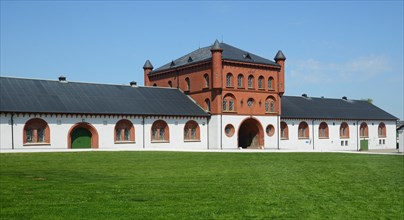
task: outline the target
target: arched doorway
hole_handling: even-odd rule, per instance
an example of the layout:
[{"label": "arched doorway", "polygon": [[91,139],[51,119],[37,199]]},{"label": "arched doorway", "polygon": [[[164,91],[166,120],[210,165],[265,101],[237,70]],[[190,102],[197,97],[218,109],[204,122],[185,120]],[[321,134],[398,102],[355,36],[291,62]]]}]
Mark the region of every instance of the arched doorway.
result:
[{"label": "arched doorway", "polygon": [[77,127],[79,128],[74,129],[71,135],[71,148],[91,148],[91,140],[92,136],[91,132],[87,129],[82,127]]},{"label": "arched doorway", "polygon": [[95,128],[91,125],[83,122],[84,123],[80,123],[73,125],[69,132],[68,139],[68,148],[74,148],[72,149],[83,148],[98,148],[98,134]]},{"label": "arched doorway", "polygon": [[264,134],[263,129],[259,121],[253,118],[248,118],[243,121],[240,126],[238,132],[238,147],[246,148],[251,149],[259,149],[264,146]]}]

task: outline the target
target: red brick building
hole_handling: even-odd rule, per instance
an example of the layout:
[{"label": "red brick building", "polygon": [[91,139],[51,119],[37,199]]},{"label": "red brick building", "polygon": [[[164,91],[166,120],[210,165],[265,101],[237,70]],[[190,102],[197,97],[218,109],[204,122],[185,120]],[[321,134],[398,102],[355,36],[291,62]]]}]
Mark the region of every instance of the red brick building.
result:
[{"label": "red brick building", "polygon": [[[284,92],[284,76],[285,62],[286,58],[280,50],[275,57],[275,62],[245,51],[224,43],[220,43],[216,40],[213,46],[206,47],[198,49],[157,69],[153,69],[151,62],[147,60],[144,66],[144,82],[146,86],[173,87],[183,90],[185,94],[190,95],[195,101],[212,115],[212,117],[219,115],[224,116],[270,116],[279,117],[281,113],[281,98]],[[240,143],[243,141],[238,141],[237,146],[248,147],[246,146],[260,147],[264,147],[264,133],[259,119],[250,119],[249,121],[245,121],[238,134],[239,139],[241,137],[250,136],[242,139],[248,139],[247,143]],[[220,117],[220,123],[223,127],[223,117]]]}]

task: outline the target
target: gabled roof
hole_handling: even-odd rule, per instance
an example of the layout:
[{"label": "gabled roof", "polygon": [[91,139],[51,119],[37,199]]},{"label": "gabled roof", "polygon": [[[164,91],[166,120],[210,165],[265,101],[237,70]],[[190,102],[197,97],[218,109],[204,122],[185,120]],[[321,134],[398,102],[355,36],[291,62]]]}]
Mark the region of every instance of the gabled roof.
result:
[{"label": "gabled roof", "polygon": [[58,113],[104,114],[146,115],[169,116],[199,116],[208,117],[207,113],[197,105],[194,101],[177,89],[150,87],[132,87],[128,85],[116,85],[53,81],[4,77],[0,77],[0,112]]},{"label": "gabled roof", "polygon": [[[169,69],[196,63],[212,59],[211,49],[219,48],[223,50],[222,55],[222,60],[227,60],[243,62],[268,65],[275,66],[280,66],[275,62],[248,52],[232,46],[225,43],[218,43],[218,42],[211,46],[200,48],[173,61],[162,66],[150,72],[150,74]],[[176,65],[171,65],[174,63]],[[193,60],[190,62],[188,61]]]},{"label": "gabled roof", "polygon": [[283,96],[281,100],[282,113],[281,118],[297,118],[320,119],[339,119],[362,120],[397,120],[397,118],[374,105],[366,101],[360,100],[351,100],[323,98],[302,97],[290,96]]}]

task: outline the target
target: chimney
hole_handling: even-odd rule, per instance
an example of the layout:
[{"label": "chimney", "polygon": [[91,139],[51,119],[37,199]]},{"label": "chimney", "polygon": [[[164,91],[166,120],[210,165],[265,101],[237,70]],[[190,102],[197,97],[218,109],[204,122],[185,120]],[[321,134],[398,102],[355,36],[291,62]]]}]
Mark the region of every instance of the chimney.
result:
[{"label": "chimney", "polygon": [[131,81],[130,84],[131,87],[137,87],[137,82],[135,81]]},{"label": "chimney", "polygon": [[302,98],[303,97],[307,98],[308,97],[307,94],[303,93],[305,94],[302,94]]},{"label": "chimney", "polygon": [[66,83],[67,83],[66,78],[66,77],[62,75],[60,76],[59,76],[58,80],[59,78],[59,82]]},{"label": "chimney", "polygon": [[345,96],[342,97],[343,100],[347,100],[347,97]]}]

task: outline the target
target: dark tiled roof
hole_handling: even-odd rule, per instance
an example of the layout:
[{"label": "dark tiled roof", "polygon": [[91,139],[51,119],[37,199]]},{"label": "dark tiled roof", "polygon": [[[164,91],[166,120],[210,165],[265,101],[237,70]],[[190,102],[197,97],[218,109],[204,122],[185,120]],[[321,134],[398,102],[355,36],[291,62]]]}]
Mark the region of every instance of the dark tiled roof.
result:
[{"label": "dark tiled roof", "polygon": [[[223,50],[222,55],[222,59],[225,60],[237,61],[251,63],[262,64],[274,66],[280,66],[276,62],[269,60],[248,52],[232,46],[224,43],[220,43],[219,46]],[[166,64],[152,71],[151,74],[155,73],[160,71],[178,67],[203,61],[210,60],[212,56],[211,52],[212,46],[207,46],[209,47],[204,47],[196,50],[177,59],[172,62]],[[216,47],[219,45],[215,44],[214,46]],[[176,65],[172,65],[173,62]],[[188,61],[193,60],[190,62]]]},{"label": "dark tiled roof", "polygon": [[367,119],[380,120],[397,120],[397,118],[374,105],[367,102],[368,101],[356,100],[333,99],[325,98],[300,97],[292,96],[282,96],[282,111],[281,118],[299,118],[322,119],[340,119],[363,120]]},{"label": "dark tiled roof", "polygon": [[71,113],[94,114],[118,114],[141,115],[190,116],[201,116],[208,117],[207,113],[180,91],[176,89],[151,87],[134,87],[123,85],[113,85],[70,82],[65,83],[57,81],[26,79],[4,77],[0,77],[0,112],[22,112],[45,113]]}]

